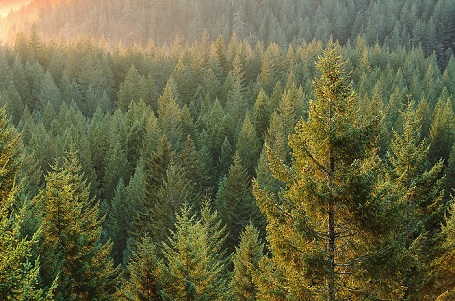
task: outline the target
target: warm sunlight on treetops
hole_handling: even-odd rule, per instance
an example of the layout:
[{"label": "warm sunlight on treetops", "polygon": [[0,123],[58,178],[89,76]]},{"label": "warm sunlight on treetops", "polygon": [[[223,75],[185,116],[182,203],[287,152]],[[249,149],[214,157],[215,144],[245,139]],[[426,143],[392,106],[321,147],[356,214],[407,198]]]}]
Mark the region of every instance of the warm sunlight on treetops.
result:
[{"label": "warm sunlight on treetops", "polygon": [[0,3],[0,16],[5,17],[9,14],[11,10],[16,10],[18,9],[24,5],[28,4],[32,0],[2,0]]},{"label": "warm sunlight on treetops", "polygon": [[455,301],[455,0],[46,0],[0,1],[0,214],[0,301],[213,301]]}]

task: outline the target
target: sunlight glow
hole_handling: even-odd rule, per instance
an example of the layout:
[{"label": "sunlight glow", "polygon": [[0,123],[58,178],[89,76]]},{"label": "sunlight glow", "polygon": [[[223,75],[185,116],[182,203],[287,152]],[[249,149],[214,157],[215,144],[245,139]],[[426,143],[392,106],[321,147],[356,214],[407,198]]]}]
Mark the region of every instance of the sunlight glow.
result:
[{"label": "sunlight glow", "polygon": [[22,6],[27,4],[31,2],[31,0],[1,0],[0,3],[0,16],[5,17],[9,14],[11,10],[16,10],[21,8]]}]

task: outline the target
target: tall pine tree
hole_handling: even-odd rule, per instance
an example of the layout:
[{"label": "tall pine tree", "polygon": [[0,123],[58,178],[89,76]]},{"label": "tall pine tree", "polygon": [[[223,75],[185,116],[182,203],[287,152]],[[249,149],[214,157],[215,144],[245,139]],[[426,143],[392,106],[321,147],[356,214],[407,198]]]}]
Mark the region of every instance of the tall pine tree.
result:
[{"label": "tall pine tree", "polygon": [[375,274],[369,267],[367,258],[374,258],[376,243],[385,232],[384,209],[381,190],[378,184],[379,164],[375,145],[378,133],[378,118],[363,118],[356,104],[357,100],[345,71],[337,48],[330,45],[316,64],[322,75],[314,81],[314,93],[317,99],[311,102],[308,120],[300,120],[295,128],[295,133],[290,139],[291,154],[293,158],[291,166],[284,164],[283,159],[269,152],[269,166],[274,177],[286,185],[276,196],[261,189],[259,184],[255,181],[254,192],[258,203],[267,220],[267,238],[272,256],[271,263],[265,271],[273,268],[282,278],[275,281],[281,285],[276,291],[283,291],[287,298],[302,300],[325,299],[331,301],[343,299],[358,300],[370,297],[392,297],[394,291],[383,282],[375,281]]},{"label": "tall pine tree", "polygon": [[36,199],[42,211],[40,253],[43,264],[47,268],[41,270],[41,276],[45,285],[49,287],[56,278],[58,283],[55,292],[55,300],[113,300],[113,294],[116,289],[116,283],[117,271],[114,267],[110,254],[112,246],[111,242],[105,243],[100,242],[102,220],[99,216],[99,205],[89,198],[89,188],[80,171],[81,167],[77,159],[77,153],[71,151],[64,160],[62,168],[54,164],[51,171],[45,177],[46,182],[45,188],[40,191]]}]

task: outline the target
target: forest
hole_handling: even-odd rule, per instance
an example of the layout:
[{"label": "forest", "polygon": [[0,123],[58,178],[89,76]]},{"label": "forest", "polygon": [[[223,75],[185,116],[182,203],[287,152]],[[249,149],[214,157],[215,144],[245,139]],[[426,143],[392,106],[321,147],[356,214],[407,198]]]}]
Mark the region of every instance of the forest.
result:
[{"label": "forest", "polygon": [[455,299],[455,223],[453,196],[455,185],[455,2],[447,0],[392,1],[314,0],[148,1],[134,0],[64,1],[37,0],[0,20],[2,41],[0,55],[0,300],[68,301],[199,300],[329,300],[412,300],[449,301]]}]

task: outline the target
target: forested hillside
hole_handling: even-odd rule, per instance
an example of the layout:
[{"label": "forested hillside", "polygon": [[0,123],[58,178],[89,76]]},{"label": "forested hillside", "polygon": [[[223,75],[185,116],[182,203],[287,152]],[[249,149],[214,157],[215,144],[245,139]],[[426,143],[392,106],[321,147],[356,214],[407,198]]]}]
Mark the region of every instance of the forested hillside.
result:
[{"label": "forested hillside", "polygon": [[240,40],[245,39],[254,45],[258,41],[268,44],[273,41],[283,48],[293,41],[299,43],[316,39],[327,42],[331,35],[342,44],[353,43],[360,35],[370,47],[377,43],[392,50],[402,47],[408,50],[421,46],[426,56],[436,52],[440,64],[444,66],[455,49],[454,41],[455,37],[455,3],[451,0],[405,0],[401,1],[389,0],[380,1],[360,0],[287,0],[280,1],[268,0],[191,0],[154,1],[134,0],[101,0],[97,1],[85,0],[33,0],[29,6],[9,16],[3,23],[4,29],[2,33],[5,40],[13,44],[17,32],[28,32],[34,22],[47,38],[64,39],[90,35],[97,40],[102,40],[112,48],[120,41],[125,45],[154,43],[160,46],[169,45],[178,37],[190,43],[200,39],[205,29],[213,41],[221,34],[228,38],[235,32]]},{"label": "forested hillside", "polygon": [[447,301],[455,299],[455,218],[452,194],[455,186],[455,77],[453,5],[451,1],[196,1],[36,1],[2,21],[10,42],[0,48],[0,218],[0,300],[416,300]]}]

